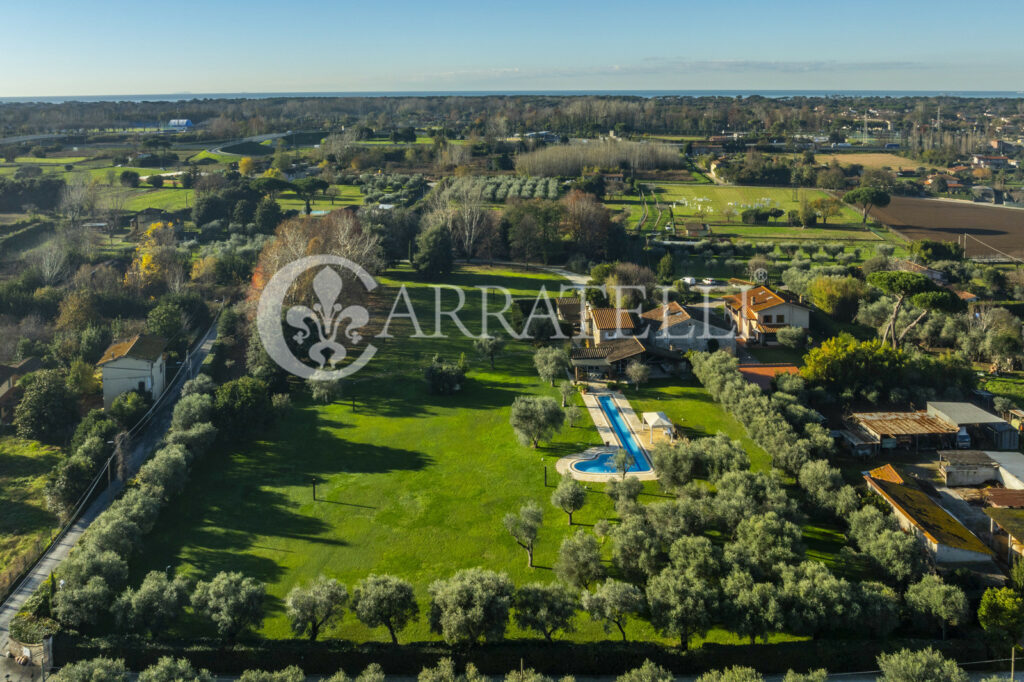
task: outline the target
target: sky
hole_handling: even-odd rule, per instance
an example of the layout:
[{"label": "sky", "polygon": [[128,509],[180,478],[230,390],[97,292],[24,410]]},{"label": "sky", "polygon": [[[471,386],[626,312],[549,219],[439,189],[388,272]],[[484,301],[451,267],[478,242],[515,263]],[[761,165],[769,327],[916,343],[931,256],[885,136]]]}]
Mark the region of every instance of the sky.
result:
[{"label": "sky", "polygon": [[629,0],[477,2],[443,0],[433,2],[321,0],[175,0],[168,2],[109,0],[0,0],[0,16],[5,27],[0,45],[0,97],[186,93],[404,91],[735,89],[742,90],[1024,90],[1024,43],[1019,38],[1024,2],[999,0],[977,4],[939,0],[863,0],[853,3],[830,0]]}]

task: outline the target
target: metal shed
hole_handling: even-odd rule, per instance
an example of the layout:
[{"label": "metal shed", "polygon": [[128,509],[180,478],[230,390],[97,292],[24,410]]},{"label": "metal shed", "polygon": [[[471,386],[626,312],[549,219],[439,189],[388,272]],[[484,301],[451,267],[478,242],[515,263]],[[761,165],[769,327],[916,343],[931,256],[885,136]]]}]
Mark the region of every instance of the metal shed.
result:
[{"label": "metal shed", "polygon": [[990,441],[996,450],[1017,450],[1019,443],[1019,433],[1005,420],[971,403],[963,402],[928,402],[927,407],[927,413],[959,428],[965,427],[972,432],[972,436]]}]

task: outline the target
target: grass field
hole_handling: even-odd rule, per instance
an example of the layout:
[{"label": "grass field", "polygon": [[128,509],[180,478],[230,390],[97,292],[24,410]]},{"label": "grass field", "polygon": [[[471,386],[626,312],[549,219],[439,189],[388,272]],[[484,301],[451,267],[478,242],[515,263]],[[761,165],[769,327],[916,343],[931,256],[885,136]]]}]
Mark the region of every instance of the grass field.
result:
[{"label": "grass field", "polygon": [[0,542],[0,574],[4,571],[16,557],[31,549],[37,543],[48,539],[51,530],[57,526],[58,520],[46,507],[43,493],[45,476],[57,463],[61,457],[59,449],[12,437],[0,437]]},{"label": "grass field", "polygon": [[[359,206],[363,204],[363,196],[357,185],[333,185],[338,193],[333,199],[319,195],[311,203],[311,209],[315,211],[329,211],[349,205]],[[292,192],[282,192],[277,199],[279,205],[286,210],[293,209],[303,211],[306,203]]]},{"label": "grass field", "polygon": [[148,208],[156,208],[166,210],[177,210],[194,206],[194,191],[190,189],[172,188],[138,188],[131,190],[125,206],[126,210],[133,211],[138,211]]},{"label": "grass field", "polygon": [[[220,570],[239,570],[268,583],[268,614],[261,633],[276,638],[290,636],[282,605],[289,589],[324,572],[350,585],[370,572],[389,572],[413,581],[422,607],[427,606],[427,587],[433,580],[474,565],[508,572],[516,583],[554,580],[551,567],[564,536],[615,514],[597,483],[571,529],[563,513],[549,504],[554,481],[544,487],[542,466],[552,474],[556,458],[600,442],[592,424],[563,428],[553,441],[537,450],[518,444],[507,421],[513,398],[525,394],[555,396],[556,391],[536,378],[529,345],[512,343],[493,369],[473,356],[469,339],[403,339],[410,330],[406,319],[404,329],[391,328],[398,339],[380,343],[379,357],[345,385],[345,393],[356,397],[356,410],[344,402],[323,406],[301,401],[257,442],[243,448],[223,447],[195,465],[187,491],[167,508],[132,573],[136,581],[147,571],[180,564],[189,572],[207,575]],[[767,467],[767,455],[744,438],[743,429],[696,385],[671,385],[665,382],[628,392],[637,409],[662,409],[696,435],[724,432],[745,441],[757,469]],[[532,296],[541,284],[556,290],[562,282],[541,274],[483,268],[464,268],[447,281],[466,288],[484,284],[507,286],[517,296]],[[537,545],[535,570],[527,568],[525,554],[502,529],[501,517],[531,499],[543,507],[546,516]],[[453,396],[433,396],[426,391],[421,369],[435,351],[453,359],[465,351],[472,365],[465,388]],[[404,269],[388,273],[382,298],[388,309],[398,284],[406,284],[418,310],[434,296]],[[330,635],[384,642],[387,633],[365,629],[350,614]],[[573,639],[583,641],[603,639],[607,636],[584,616]],[[402,634],[402,641],[432,639],[424,618]],[[630,623],[629,637],[663,641],[644,622]],[[472,330],[479,313],[478,298],[469,292],[464,319]],[[176,626],[179,634],[195,636],[207,626],[187,619]],[[738,642],[734,635],[718,629],[709,633],[708,641]],[[643,501],[663,500],[654,483],[647,483]],[[431,318],[421,318],[428,334],[433,331]],[[317,480],[317,501],[312,500],[312,480]],[[794,639],[779,634],[772,641]],[[602,550],[610,557],[610,542]]]}]

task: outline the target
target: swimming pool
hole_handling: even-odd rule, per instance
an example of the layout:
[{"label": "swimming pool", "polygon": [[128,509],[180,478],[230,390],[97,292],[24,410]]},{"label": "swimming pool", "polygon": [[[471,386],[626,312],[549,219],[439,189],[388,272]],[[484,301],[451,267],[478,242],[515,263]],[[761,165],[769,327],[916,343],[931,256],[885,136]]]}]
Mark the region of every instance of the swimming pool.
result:
[{"label": "swimming pool", "polygon": [[[639,473],[651,471],[651,467],[642,449],[634,438],[621,412],[610,395],[603,395],[598,397],[599,405],[612,427],[620,443],[632,457],[633,462],[626,473]],[[614,460],[616,456],[612,453],[607,453],[592,459],[575,462],[570,466],[581,473],[596,474],[612,474],[617,473]]]}]

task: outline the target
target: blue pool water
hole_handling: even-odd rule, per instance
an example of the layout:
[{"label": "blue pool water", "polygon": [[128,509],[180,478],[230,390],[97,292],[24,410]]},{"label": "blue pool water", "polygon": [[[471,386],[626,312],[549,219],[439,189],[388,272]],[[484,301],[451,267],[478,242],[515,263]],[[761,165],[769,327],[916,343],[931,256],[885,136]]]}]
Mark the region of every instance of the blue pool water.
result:
[{"label": "blue pool water", "polygon": [[[633,463],[627,471],[631,473],[651,471],[651,466],[639,445],[635,440],[619,409],[610,395],[599,396],[598,401],[602,410],[612,427],[620,443],[633,458]],[[617,473],[614,461],[614,454],[608,453],[597,457],[593,459],[574,463],[572,467],[581,472],[597,474]]]}]

